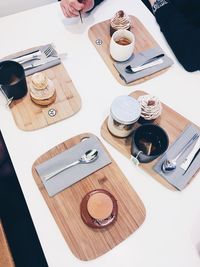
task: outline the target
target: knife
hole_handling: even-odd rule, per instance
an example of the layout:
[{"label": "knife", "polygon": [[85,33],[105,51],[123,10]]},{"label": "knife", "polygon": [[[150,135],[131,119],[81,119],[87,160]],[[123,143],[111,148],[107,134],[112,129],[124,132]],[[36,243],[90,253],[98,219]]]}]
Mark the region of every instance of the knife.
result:
[{"label": "knife", "polygon": [[36,62],[34,62],[28,65],[24,66],[24,70],[32,69],[33,68],[44,65],[45,64],[56,61],[58,61],[58,64],[60,64],[60,58],[56,57],[52,58],[53,57],[48,57],[50,58],[46,58],[45,60],[40,60]]},{"label": "knife", "polygon": [[195,159],[198,155],[200,151],[200,147],[199,149],[194,156],[192,160],[185,171],[184,171],[183,175],[185,175],[185,174],[188,170]]},{"label": "knife", "polygon": [[31,58],[35,59],[33,58],[41,55],[41,51],[40,50],[36,50],[30,53],[28,53],[24,55],[11,59],[16,62],[21,63],[21,61],[23,61]]},{"label": "knife", "polygon": [[198,136],[198,139],[196,143],[193,148],[184,161],[180,166],[183,170],[185,170],[184,174],[187,171],[191,164],[194,160],[198,153],[200,148],[200,139]]}]

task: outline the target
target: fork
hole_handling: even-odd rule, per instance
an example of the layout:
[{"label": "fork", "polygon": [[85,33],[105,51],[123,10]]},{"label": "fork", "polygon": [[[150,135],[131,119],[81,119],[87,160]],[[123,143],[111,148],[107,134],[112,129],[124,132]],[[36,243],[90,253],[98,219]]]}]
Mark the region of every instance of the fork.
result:
[{"label": "fork", "polygon": [[37,60],[44,59],[50,56],[55,53],[55,49],[53,48],[52,44],[50,45],[49,46],[45,48],[45,50],[41,52],[42,51],[40,51],[30,54],[17,58],[13,59],[15,61],[21,64],[25,63],[31,60]]}]

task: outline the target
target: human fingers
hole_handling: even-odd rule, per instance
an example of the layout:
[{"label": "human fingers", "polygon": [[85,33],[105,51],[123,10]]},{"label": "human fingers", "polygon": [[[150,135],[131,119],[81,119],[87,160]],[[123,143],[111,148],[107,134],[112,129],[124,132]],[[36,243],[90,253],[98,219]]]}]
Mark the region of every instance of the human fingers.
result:
[{"label": "human fingers", "polygon": [[69,5],[69,9],[68,7],[70,13],[71,12],[74,16],[78,16],[79,15],[79,11],[81,11],[83,7],[81,6],[83,5],[77,5],[75,1],[73,3],[72,1]]},{"label": "human fingers", "polygon": [[85,0],[84,2],[84,6],[83,11],[86,12],[90,10],[94,7],[94,0]]},{"label": "human fingers", "polygon": [[68,13],[67,13],[65,8],[62,4],[62,2],[60,5],[63,13],[65,17],[69,17]]}]

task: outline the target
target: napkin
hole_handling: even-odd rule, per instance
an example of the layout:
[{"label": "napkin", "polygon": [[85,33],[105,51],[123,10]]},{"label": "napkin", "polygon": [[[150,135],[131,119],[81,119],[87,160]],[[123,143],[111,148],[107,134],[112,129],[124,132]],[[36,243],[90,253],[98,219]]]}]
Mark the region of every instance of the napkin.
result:
[{"label": "napkin", "polygon": [[[47,58],[49,59],[53,59],[47,62],[47,63],[37,67],[35,67],[31,69],[25,70],[25,75],[28,76],[41,71],[52,67],[61,63],[61,59],[57,56],[57,52],[56,51],[52,54],[53,55]],[[50,44],[46,44],[48,45],[43,45],[36,48],[33,48],[28,50],[28,54],[32,53],[38,51],[39,49],[42,53]],[[27,55],[27,52],[26,51],[22,51],[22,52],[17,53],[17,57],[18,57],[22,56]],[[3,60],[11,60],[16,57],[16,54],[13,58],[13,55],[11,55],[7,57]],[[35,61],[33,60],[31,60],[26,63],[22,64],[23,66],[24,67],[32,63]],[[34,62],[36,62],[38,63],[40,61],[38,60]]]},{"label": "napkin", "polygon": [[200,152],[197,156],[185,174],[184,175],[184,171],[180,166],[186,157],[190,152],[194,146],[195,142],[187,149],[177,161],[177,166],[175,170],[169,173],[163,173],[161,169],[162,163],[167,159],[171,159],[175,158],[180,151],[183,146],[190,140],[195,133],[198,133],[200,136],[200,129],[196,126],[192,124],[189,124],[175,141],[169,148],[163,156],[156,164],[154,167],[154,170],[171,184],[179,190],[180,190],[184,189],[198,170],[200,167]]},{"label": "napkin", "polygon": [[[111,159],[105,151],[97,137],[93,136],[81,142],[67,150],[61,153],[39,165],[36,166],[36,170],[38,173],[49,195],[49,196],[53,196],[59,192],[70,186],[98,170],[111,163]],[[98,158],[93,162],[86,164],[79,164],[72,167],[58,174],[45,182],[44,175],[48,174],[81,158],[84,153],[91,149],[98,149]]]},{"label": "napkin", "polygon": [[134,73],[128,73],[124,70],[129,64],[133,67],[137,67],[137,66],[142,64],[149,59],[158,55],[162,53],[164,54],[163,50],[159,47],[159,46],[154,48],[146,50],[147,51],[140,52],[132,56],[129,60],[122,62],[115,62],[114,65],[117,70],[118,71],[120,76],[127,84],[132,82],[136,80],[152,74],[168,67],[172,65],[173,63],[172,59],[171,59],[166,55],[162,58],[164,62],[158,65],[141,71]]}]

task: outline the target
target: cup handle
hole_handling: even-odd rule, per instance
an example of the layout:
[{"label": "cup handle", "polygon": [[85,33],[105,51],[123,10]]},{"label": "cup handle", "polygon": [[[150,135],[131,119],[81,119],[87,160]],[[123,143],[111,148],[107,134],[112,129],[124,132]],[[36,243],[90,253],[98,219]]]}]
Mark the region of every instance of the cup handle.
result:
[{"label": "cup handle", "polygon": [[9,98],[8,97],[2,88],[0,84],[0,90],[2,94],[3,97],[5,98],[6,102],[5,106],[8,107],[9,107],[13,100],[13,97]]}]

